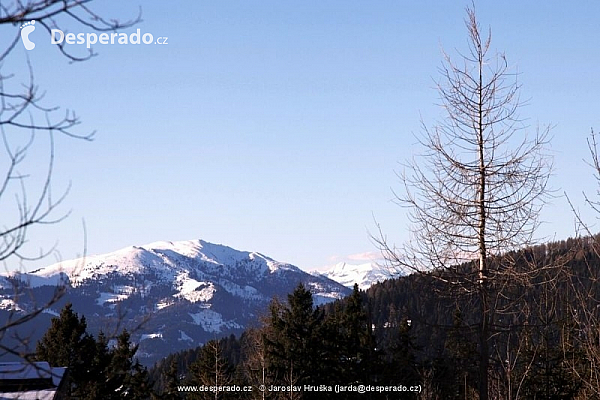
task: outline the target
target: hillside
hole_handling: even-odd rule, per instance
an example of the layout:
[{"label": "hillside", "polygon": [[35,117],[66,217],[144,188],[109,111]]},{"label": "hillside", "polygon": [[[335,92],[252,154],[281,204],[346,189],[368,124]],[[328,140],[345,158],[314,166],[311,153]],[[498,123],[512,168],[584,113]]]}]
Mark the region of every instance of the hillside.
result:
[{"label": "hillside", "polygon": [[[235,250],[229,247],[200,240],[180,242],[157,242],[139,246],[132,246],[107,254],[92,256],[51,265],[26,274],[13,274],[5,278],[3,287],[0,291],[0,305],[3,317],[8,318],[11,309],[19,313],[33,309],[34,305],[51,297],[56,284],[65,284],[66,292],[59,302],[45,311],[46,315],[31,326],[24,327],[34,339],[46,331],[50,316],[56,315],[67,301],[73,303],[75,312],[87,316],[90,333],[96,334],[100,330],[110,333],[123,326],[133,331],[132,340],[140,343],[138,356],[143,363],[148,365],[174,351],[200,345],[215,337],[241,332],[248,326],[256,324],[273,297],[284,297],[300,283],[306,284],[315,297],[316,303],[322,304],[341,298],[351,291],[326,277],[315,277],[290,264],[279,262],[259,253]],[[14,286],[18,287],[21,294],[15,301]]]}]

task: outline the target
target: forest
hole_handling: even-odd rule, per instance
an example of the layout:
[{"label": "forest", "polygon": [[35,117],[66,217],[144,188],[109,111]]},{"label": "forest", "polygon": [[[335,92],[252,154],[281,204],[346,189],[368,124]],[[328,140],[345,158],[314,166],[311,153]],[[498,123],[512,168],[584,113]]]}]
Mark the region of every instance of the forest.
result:
[{"label": "forest", "polygon": [[[239,338],[229,337],[209,342],[204,346],[169,356],[153,368],[149,374],[157,393],[178,398],[183,394],[176,389],[182,385],[214,385],[219,382],[259,386],[286,385],[420,385],[420,393],[339,394],[344,398],[478,399],[479,356],[477,344],[477,296],[467,293],[460,295],[444,293],[437,277],[414,274],[374,285],[364,293],[356,289],[350,297],[321,308],[313,308],[310,293],[301,286],[283,302],[274,300],[262,326],[248,330]],[[517,280],[510,284],[510,290],[503,284],[490,288],[490,295],[494,300],[494,316],[492,320],[489,365],[490,397],[501,399],[597,399],[599,388],[600,337],[598,333],[598,279],[600,262],[598,236],[540,245],[505,255],[494,263],[517,262],[524,270],[533,268],[538,272],[531,284],[523,285]],[[322,393],[302,392],[298,393],[268,393],[267,398],[324,398]],[[250,396],[227,396],[221,398],[262,398],[262,392],[256,391]],[[476,265],[461,265],[462,270],[477,273]]]}]

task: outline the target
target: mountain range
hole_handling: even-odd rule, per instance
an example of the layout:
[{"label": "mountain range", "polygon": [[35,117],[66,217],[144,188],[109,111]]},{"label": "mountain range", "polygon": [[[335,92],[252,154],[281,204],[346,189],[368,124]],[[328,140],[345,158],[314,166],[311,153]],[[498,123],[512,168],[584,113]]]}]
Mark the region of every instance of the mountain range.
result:
[{"label": "mountain range", "polygon": [[353,287],[356,282],[360,290],[366,290],[374,284],[378,282],[382,282],[399,274],[375,262],[356,264],[341,262],[323,270],[315,270],[310,273],[314,275],[326,277],[343,285],[349,288]]},{"label": "mountain range", "polygon": [[77,313],[85,315],[89,333],[96,334],[101,330],[110,336],[125,327],[132,332],[132,340],[139,344],[138,357],[143,364],[148,365],[175,351],[200,345],[213,338],[240,333],[266,315],[268,303],[274,298],[283,299],[301,283],[311,291],[316,304],[322,304],[341,298],[350,293],[350,289],[324,275],[312,275],[295,266],[277,261],[260,253],[235,250],[229,247],[200,240],[175,242],[157,242],[139,246],[131,246],[111,253],[61,262],[27,273],[15,273],[4,275],[0,281],[0,324],[17,315],[29,312],[50,297],[58,284],[65,287],[65,293],[58,302],[28,323],[18,326],[4,338],[2,345],[8,345],[10,338],[25,337],[29,343],[35,343],[48,328],[51,317],[58,315],[65,303],[70,302]]}]

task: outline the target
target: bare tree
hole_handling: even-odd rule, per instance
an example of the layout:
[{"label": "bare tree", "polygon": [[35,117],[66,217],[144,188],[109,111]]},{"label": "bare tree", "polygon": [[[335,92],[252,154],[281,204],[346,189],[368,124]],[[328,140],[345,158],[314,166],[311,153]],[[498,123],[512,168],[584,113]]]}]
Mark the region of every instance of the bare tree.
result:
[{"label": "bare tree", "polygon": [[471,294],[479,308],[478,325],[479,347],[479,399],[488,400],[491,326],[498,294],[491,298],[490,285],[501,286],[507,282],[527,278],[526,274],[506,264],[491,263],[493,258],[508,251],[531,245],[539,222],[539,213],[549,193],[547,185],[551,169],[551,161],[546,154],[549,129],[536,129],[530,136],[525,132],[527,127],[518,114],[520,105],[518,75],[512,72],[503,54],[490,54],[491,31],[484,39],[473,8],[468,8],[466,22],[470,50],[456,62],[446,54],[440,72],[442,77],[437,86],[445,116],[441,122],[430,128],[423,123],[423,134],[419,140],[425,152],[405,165],[405,171],[399,174],[405,190],[395,196],[401,205],[408,207],[412,236],[407,244],[399,248],[390,244],[382,233],[375,239],[388,262],[396,268],[404,271],[430,274],[443,282],[457,294]]},{"label": "bare tree", "polygon": [[269,371],[267,369],[267,357],[264,338],[266,327],[261,328],[263,329],[252,328],[246,331],[245,335],[246,339],[243,346],[243,351],[247,358],[244,362],[244,368],[246,376],[249,382],[255,383],[253,386],[252,398],[259,399],[265,399],[270,397],[266,389],[272,382]]},{"label": "bare tree", "polygon": [[[52,180],[55,154],[54,149],[55,140],[59,136],[89,141],[93,139],[94,133],[81,133],[77,130],[80,120],[74,112],[45,104],[43,96],[34,80],[34,70],[29,61],[20,71],[29,71],[26,83],[18,81],[19,77],[6,70],[5,63],[19,44],[21,36],[19,25],[33,21],[50,35],[52,29],[60,29],[68,32],[68,26],[75,25],[98,31],[113,31],[131,26],[141,20],[140,16],[125,22],[106,18],[91,9],[92,0],[29,0],[3,2],[0,5],[0,25],[14,27],[14,37],[0,52],[0,130],[2,154],[0,168],[0,207],[2,214],[0,225],[0,260],[6,269],[20,267],[23,262],[42,259],[52,252],[54,248],[42,250],[32,254],[27,250],[28,236],[33,228],[61,222],[69,213],[59,214],[58,208],[68,194],[68,188],[57,195],[52,192]],[[0,325],[0,356],[8,353],[25,357],[29,348],[28,338],[17,338],[23,346],[6,345],[4,340],[9,329],[30,321],[57,301],[64,294],[65,284],[59,283],[52,298],[40,301],[32,309],[16,311],[13,306],[7,320]],[[45,171],[39,172],[40,160],[36,159],[33,168],[28,161],[35,142],[43,139],[48,143],[48,159]],[[95,55],[91,49],[84,55],[71,54],[61,43],[55,47],[69,62],[84,61]],[[23,288],[14,280],[14,303],[23,295]]]},{"label": "bare tree", "polygon": [[[584,382],[581,399],[594,398],[600,396],[600,292],[598,285],[600,278],[597,262],[600,257],[600,235],[594,234],[591,222],[587,221],[577,209],[567,194],[564,193],[575,217],[578,240],[574,261],[583,267],[578,270],[573,270],[570,282],[574,300],[570,302],[570,312],[577,329],[577,335],[573,336],[573,345],[581,349],[587,367],[582,371],[574,361],[572,368],[577,377]],[[590,159],[587,163],[592,169],[597,185],[595,197],[584,191],[583,192],[585,203],[596,215],[600,214],[600,150],[598,142],[598,133],[592,129],[587,143],[590,154]]]},{"label": "bare tree", "polygon": [[232,382],[231,375],[232,371],[228,361],[224,358],[222,346],[218,340],[215,339],[208,342],[201,350],[199,357],[196,361],[190,368],[191,382],[195,384],[211,387],[211,391],[200,393],[197,398],[208,399],[219,399],[226,397],[226,393],[219,390],[219,387],[228,385]]}]

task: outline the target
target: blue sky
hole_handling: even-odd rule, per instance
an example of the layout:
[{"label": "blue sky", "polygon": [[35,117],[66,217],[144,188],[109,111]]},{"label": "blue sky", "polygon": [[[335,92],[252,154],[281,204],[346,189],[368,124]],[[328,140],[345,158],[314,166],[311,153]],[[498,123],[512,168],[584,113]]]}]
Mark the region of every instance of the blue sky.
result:
[{"label": "blue sky", "polygon": [[[264,254],[309,269],[377,251],[369,238],[377,220],[391,240],[400,243],[408,237],[405,210],[392,203],[392,188],[401,189],[395,171],[419,149],[413,135],[420,133],[420,117],[430,126],[442,115],[434,85],[442,57],[442,47],[452,56],[466,49],[465,2],[335,1],[282,2],[278,1],[118,2],[102,2],[98,12],[123,19],[134,17],[140,5],[144,22],[123,32],[168,36],[168,45],[94,45],[98,56],[82,63],[70,63],[56,51],[40,29],[31,34],[37,48],[28,52],[19,44],[2,70],[16,73],[15,82],[21,78],[27,56],[32,64],[37,85],[46,92],[45,103],[75,110],[82,120],[80,132],[97,130],[96,140],[90,143],[58,137],[54,189],[57,193],[71,182],[71,192],[59,211],[73,210],[69,218],[57,225],[30,230],[29,251],[34,253],[57,242],[59,252],[40,264],[77,257],[83,250],[82,218],[87,225],[87,253],[95,254],[159,240],[185,240],[198,238]],[[529,102],[520,112],[532,126],[553,124],[552,152],[556,169],[551,181],[559,196],[565,190],[583,210],[581,191],[595,193],[595,184],[582,159],[587,156],[585,140],[592,126],[600,130],[598,66],[600,62],[599,5],[595,2],[505,2],[477,1],[476,8],[481,26],[492,28],[492,48],[505,53],[510,64],[521,73],[522,97]],[[557,197],[545,208],[540,236],[561,239],[574,234],[573,218],[563,197]],[[32,170],[40,171],[45,163],[43,137],[32,152]],[[71,32],[89,32],[87,28],[66,21]],[[17,27],[2,27],[3,36],[13,35]]]}]

